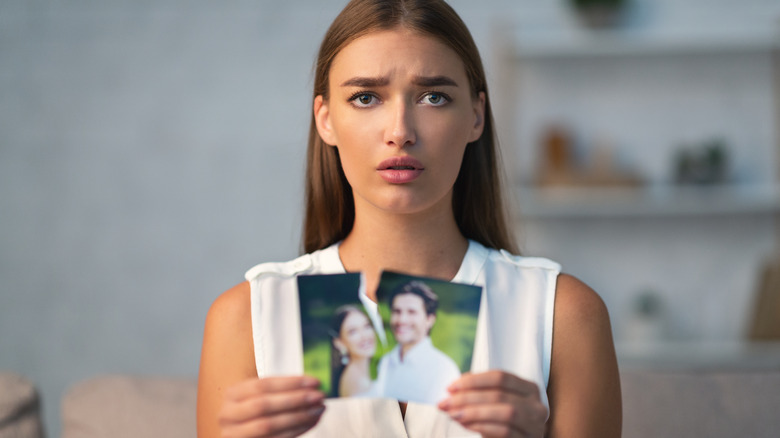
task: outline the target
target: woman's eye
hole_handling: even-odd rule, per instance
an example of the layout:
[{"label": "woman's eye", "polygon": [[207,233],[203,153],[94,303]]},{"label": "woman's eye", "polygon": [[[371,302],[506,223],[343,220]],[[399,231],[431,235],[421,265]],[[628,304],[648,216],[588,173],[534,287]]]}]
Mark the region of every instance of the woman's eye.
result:
[{"label": "woman's eye", "polygon": [[375,103],[375,96],[368,94],[358,94],[351,98],[351,100],[356,106],[361,107],[366,107],[371,105]]},{"label": "woman's eye", "polygon": [[444,94],[432,92],[425,95],[423,101],[428,104],[435,106],[439,106],[444,104],[448,102],[449,100]]}]

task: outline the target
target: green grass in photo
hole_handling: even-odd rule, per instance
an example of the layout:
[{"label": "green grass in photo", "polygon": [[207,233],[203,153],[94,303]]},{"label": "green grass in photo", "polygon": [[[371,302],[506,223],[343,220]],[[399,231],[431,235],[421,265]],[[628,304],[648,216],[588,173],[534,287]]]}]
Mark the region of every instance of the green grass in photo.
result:
[{"label": "green grass in photo", "polygon": [[321,390],[329,395],[331,390],[330,373],[331,360],[330,356],[331,352],[330,342],[324,341],[309,346],[304,353],[303,361],[304,363],[304,369],[306,374],[319,379],[321,383]]}]

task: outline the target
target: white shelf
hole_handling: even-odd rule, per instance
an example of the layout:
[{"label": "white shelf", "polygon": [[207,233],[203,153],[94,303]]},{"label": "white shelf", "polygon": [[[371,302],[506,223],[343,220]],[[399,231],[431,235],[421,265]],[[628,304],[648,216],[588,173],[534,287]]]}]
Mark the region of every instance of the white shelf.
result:
[{"label": "white shelf", "polygon": [[549,59],[661,55],[690,54],[716,54],[758,52],[767,52],[780,48],[780,33],[775,29],[767,28],[749,30],[712,32],[668,31],[651,33],[636,31],[572,31],[564,33],[540,32],[542,33],[526,32],[516,29],[510,32],[510,43],[516,59]]},{"label": "white shelf", "polygon": [[774,341],[757,342],[739,341],[664,341],[652,343],[616,343],[616,351],[620,367],[624,370],[631,369],[674,371],[713,371],[736,370],[775,370],[780,369],[780,342]]},{"label": "white shelf", "polygon": [[541,188],[522,186],[516,189],[519,202],[521,218],[598,218],[621,217],[631,218],[646,217],[674,217],[749,214],[774,214],[780,212],[780,187],[775,184],[753,184],[747,185],[701,186],[682,186],[664,185],[633,188],[584,188],[580,187],[562,188],[555,187]]}]

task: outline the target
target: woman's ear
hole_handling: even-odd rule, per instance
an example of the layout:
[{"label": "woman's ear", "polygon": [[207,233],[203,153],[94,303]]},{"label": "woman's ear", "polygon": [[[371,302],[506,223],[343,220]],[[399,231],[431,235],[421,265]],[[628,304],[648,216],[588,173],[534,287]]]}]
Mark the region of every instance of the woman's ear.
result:
[{"label": "woman's ear", "polygon": [[330,114],[328,104],[321,94],[315,97],[313,105],[314,118],[317,130],[320,136],[325,143],[334,147],[337,144],[336,137],[332,129],[330,121]]},{"label": "woman's ear", "polygon": [[485,92],[479,92],[477,96],[473,101],[473,110],[475,118],[474,124],[472,128],[468,142],[472,142],[478,140],[481,136],[484,129],[485,121],[485,100],[486,102]]},{"label": "woman's ear", "polygon": [[338,338],[334,338],[333,340],[333,344],[336,349],[343,355],[345,355],[348,349],[347,349],[345,344]]}]

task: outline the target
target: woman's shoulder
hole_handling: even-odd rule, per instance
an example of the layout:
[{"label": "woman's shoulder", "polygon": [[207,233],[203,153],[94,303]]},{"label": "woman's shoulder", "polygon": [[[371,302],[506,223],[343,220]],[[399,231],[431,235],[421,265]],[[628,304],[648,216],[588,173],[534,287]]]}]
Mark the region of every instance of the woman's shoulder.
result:
[{"label": "woman's shoulder", "polygon": [[[556,315],[560,315],[560,319],[576,327],[586,324],[609,325],[609,318],[607,308],[604,302],[598,294],[588,285],[574,276],[563,273],[558,276],[556,287],[556,300],[555,305],[556,311]],[[600,327],[601,330],[606,327]]]},{"label": "woman's shoulder", "polygon": [[245,332],[249,327],[248,323],[251,317],[250,312],[250,286],[248,282],[244,281],[221,293],[213,302],[208,312],[206,323],[207,327],[212,327],[217,326],[232,333],[241,332]]},{"label": "woman's shoulder", "polygon": [[254,365],[254,352],[252,338],[250,296],[250,287],[248,282],[242,282],[220,294],[213,302],[208,311],[205,323],[201,366],[209,369],[232,370],[234,379],[256,376]]}]

